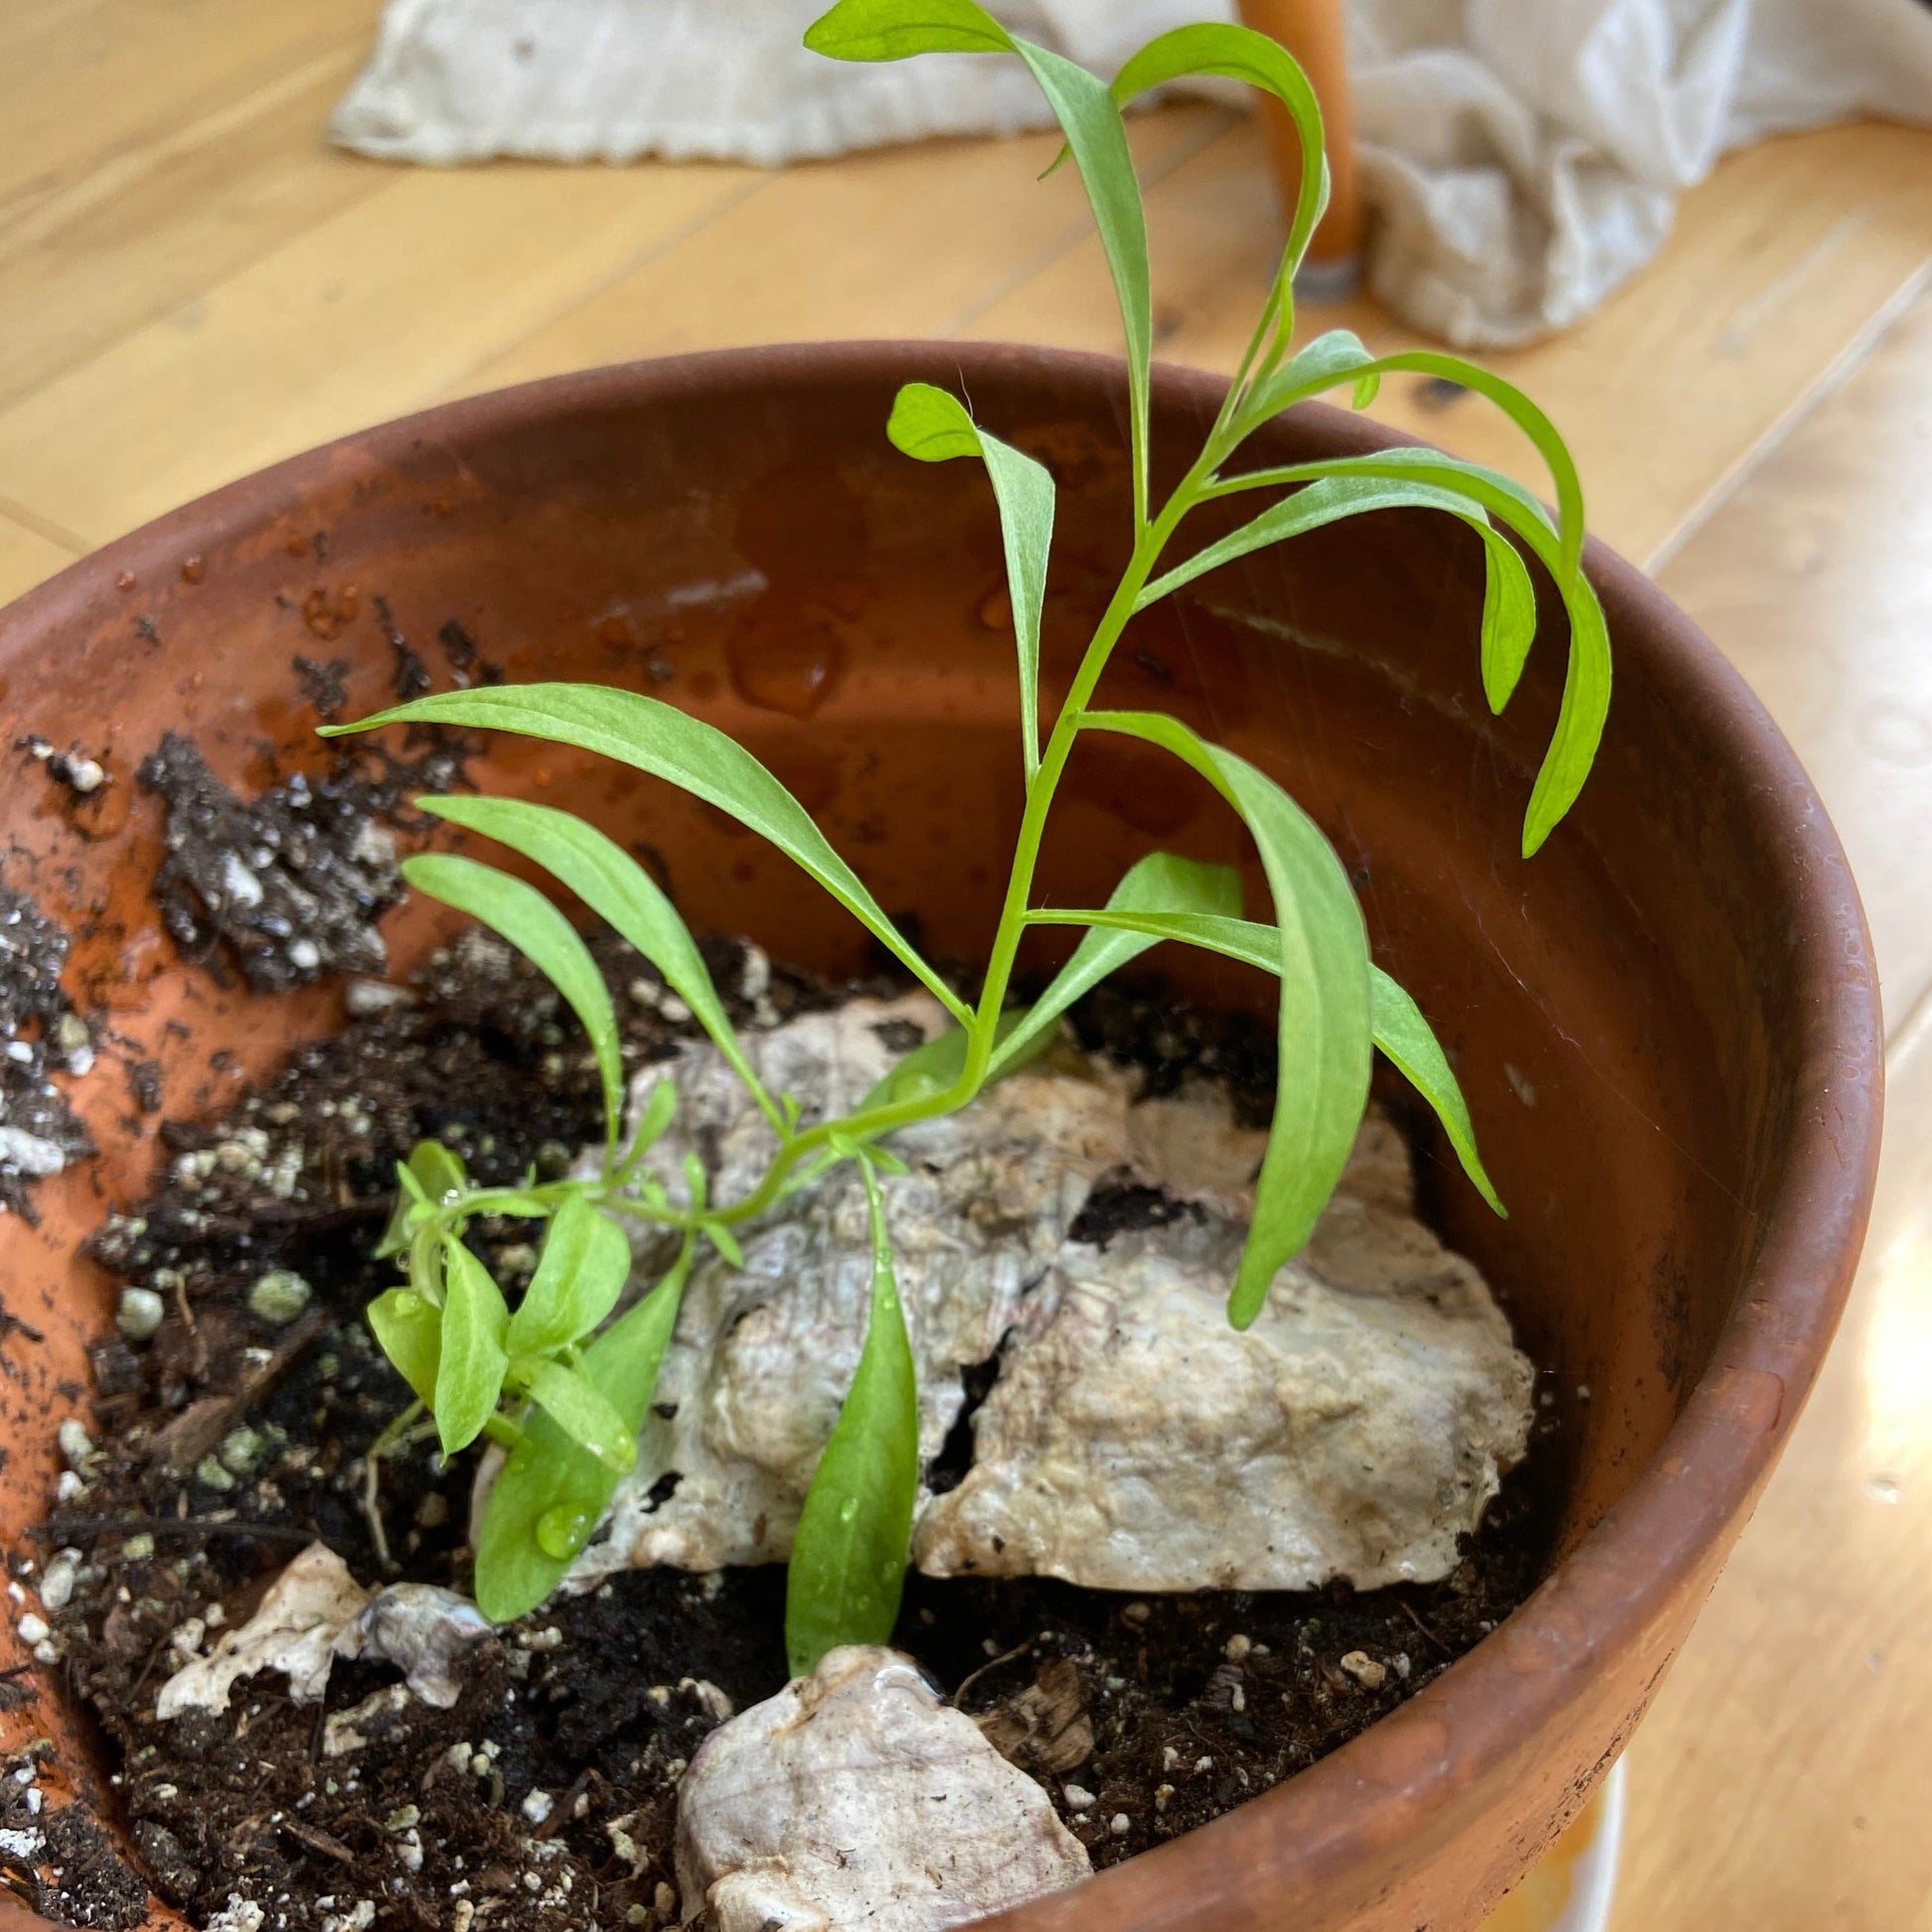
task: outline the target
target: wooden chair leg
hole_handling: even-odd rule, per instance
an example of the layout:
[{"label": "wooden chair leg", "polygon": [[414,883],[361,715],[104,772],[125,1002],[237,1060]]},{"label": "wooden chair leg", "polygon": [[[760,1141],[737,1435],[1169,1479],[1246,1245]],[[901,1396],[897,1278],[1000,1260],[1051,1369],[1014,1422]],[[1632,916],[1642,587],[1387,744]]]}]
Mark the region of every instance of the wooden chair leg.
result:
[{"label": "wooden chair leg", "polygon": [[[1307,268],[1318,272],[1311,278],[1339,293],[1352,283],[1361,245],[1362,224],[1345,47],[1344,0],[1239,0],[1245,23],[1279,41],[1307,69],[1323,110],[1331,185],[1330,205],[1308,253]],[[1301,184],[1301,156],[1293,125],[1278,101],[1263,98],[1277,155],[1285,205],[1292,207]]]}]

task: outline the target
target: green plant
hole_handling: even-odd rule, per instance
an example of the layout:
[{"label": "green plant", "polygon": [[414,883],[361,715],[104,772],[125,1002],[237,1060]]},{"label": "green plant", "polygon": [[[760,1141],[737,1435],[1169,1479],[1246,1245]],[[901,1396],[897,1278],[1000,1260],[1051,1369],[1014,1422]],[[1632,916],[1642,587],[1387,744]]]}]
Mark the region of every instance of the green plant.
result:
[{"label": "green plant", "polygon": [[[603,1074],[608,1140],[601,1173],[506,1188],[474,1187],[449,1150],[427,1143],[411,1157],[385,1249],[403,1259],[408,1280],[372,1305],[370,1322],[451,1454],[484,1435],[509,1449],[481,1529],[477,1598],[491,1618],[521,1614],[553,1589],[629,1465],[685,1279],[702,1243],[737,1262],[737,1230],[840,1162],[860,1165],[871,1209],[875,1282],[864,1354],[803,1511],[792,1558],[786,1625],[793,1666],[806,1669],[834,1642],[885,1639],[897,1611],[918,1475],[915,1392],[879,1176],[896,1166],[885,1143],[897,1128],[957,1109],[1044,1044],[1071,1002],[1162,939],[1210,948],[1279,976],[1280,1081],[1253,1222],[1229,1301],[1232,1321],[1252,1322],[1279,1267],[1301,1248],[1341,1173],[1366,1105],[1373,1048],[1380,1046],[1429,1100],[1471,1179],[1499,1214],[1463,1098],[1442,1048],[1409,995],[1371,964],[1363,919],[1339,859],[1310,817],[1263,771],[1168,716],[1091,708],[1109,658],[1131,617],[1226,561],[1335,520],[1390,506],[1442,509],[1470,526],[1486,558],[1479,669],[1490,706],[1508,704],[1536,632],[1536,596],[1519,545],[1545,567],[1569,616],[1570,659],[1561,714],[1526,810],[1523,855],[1540,847],[1577,797],[1599,738],[1611,684],[1605,621],[1582,570],[1583,494],[1568,452],[1541,410],[1489,372],[1434,351],[1375,357],[1348,332],[1331,332],[1293,353],[1293,279],[1326,195],[1318,108],[1304,74],[1276,44],[1243,28],[1196,25],[1166,34],[1130,61],[1110,87],[1059,56],[1012,37],[971,0],[840,0],[806,38],[831,57],[870,62],[945,50],[1018,55],[1049,98],[1088,193],[1126,327],[1135,545],[1125,571],[1042,743],[1038,713],[1038,635],[1056,501],[1048,471],[977,425],[954,396],[919,382],[900,390],[886,430],[895,446],[921,462],[976,458],[986,466],[1002,519],[1018,645],[1025,806],[1001,917],[977,998],[968,1002],[917,952],[785,788],[739,744],[667,704],[622,689],[542,683],[425,696],[342,730],[417,723],[502,730],[588,749],[674,782],[776,844],[838,900],[949,1011],[957,1027],[909,1055],[849,1118],[803,1123],[793,1099],[761,1088],[682,919],[640,866],[601,833],[561,810],[500,798],[425,798],[423,808],[534,861],[648,957],[747,1084],[775,1136],[770,1167],[743,1199],[711,1202],[695,1162],[681,1202],[639,1165],[672,1116],[673,1088],[660,1082],[624,1146],[616,1017],[582,940],[536,889],[476,861],[433,853],[406,863],[411,885],[482,919],[543,968],[582,1021]],[[1148,443],[1151,316],[1145,222],[1120,108],[1147,89],[1194,72],[1229,75],[1272,92],[1295,118],[1308,164],[1284,258],[1245,356],[1201,451],[1166,500],[1152,501]],[[1103,908],[1043,909],[1033,904],[1035,864],[1057,786],[1077,738],[1096,731],[1147,741],[1200,772],[1247,823],[1271,890],[1273,921],[1244,920],[1235,871],[1156,852],[1133,866]],[[1500,474],[1422,449],[1246,471],[1227,467],[1251,434],[1285,407],[1342,385],[1363,408],[1385,373],[1444,375],[1486,395],[1519,424],[1549,465],[1559,515]],[[547,1221],[539,1269],[514,1312],[463,1237],[479,1214],[519,1214]],[[1006,1006],[1023,938],[1043,924],[1085,929],[1068,962],[1030,1011]],[[631,1265],[621,1219],[656,1225],[678,1241],[677,1263],[645,1297],[610,1324]],[[1182,521],[1196,506],[1256,491],[1265,503],[1248,522],[1176,561],[1169,555]]]}]

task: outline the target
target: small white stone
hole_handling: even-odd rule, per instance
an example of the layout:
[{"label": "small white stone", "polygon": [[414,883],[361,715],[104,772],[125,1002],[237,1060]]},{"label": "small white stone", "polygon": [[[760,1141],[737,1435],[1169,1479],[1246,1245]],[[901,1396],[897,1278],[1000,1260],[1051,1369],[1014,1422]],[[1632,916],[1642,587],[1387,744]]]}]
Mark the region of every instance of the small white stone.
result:
[{"label": "small white stone", "polygon": [[70,1466],[78,1467],[93,1453],[94,1445],[85,1428],[73,1417],[62,1422],[57,1433],[57,1441],[61,1453]]},{"label": "small white stone", "polygon": [[144,1341],[152,1338],[159,1329],[165,1316],[166,1306],[161,1296],[149,1288],[129,1287],[121,1291],[116,1317],[116,1325],[122,1335],[130,1341]]},{"label": "small white stone", "polygon": [[1360,1649],[1345,1654],[1339,1660],[1340,1668],[1364,1687],[1371,1690],[1380,1689],[1388,1676],[1387,1667]]},{"label": "small white stone", "polygon": [[26,1175],[38,1178],[50,1177],[63,1172],[67,1164],[67,1154],[59,1144],[12,1125],[0,1125],[0,1166],[9,1167]]},{"label": "small white stone", "polygon": [[490,1632],[488,1623],[471,1600],[440,1586],[406,1583],[388,1587],[375,1594],[344,1630],[335,1647],[338,1656],[381,1658],[404,1670],[409,1689],[433,1708],[450,1710],[458,1701],[462,1691],[456,1668],[459,1659]]},{"label": "small white stone", "polygon": [[289,963],[298,971],[307,972],[314,971],[321,963],[321,953],[314,941],[306,936],[294,938],[288,946]]},{"label": "small white stone", "polygon": [[311,1297],[311,1288],[305,1278],[289,1269],[273,1269],[260,1276],[249,1291],[248,1306],[257,1316],[276,1325],[285,1325],[297,1318],[307,1307]]},{"label": "small white stone", "polygon": [[1062,1794],[1069,1809],[1081,1813],[1088,1811],[1096,1804],[1097,1800],[1094,1794],[1077,1783],[1068,1782],[1062,1786]]},{"label": "small white stone", "polygon": [[237,906],[252,907],[261,904],[265,892],[258,877],[242,861],[238,854],[231,851],[222,854],[221,887],[227,900]]},{"label": "small white stone", "polygon": [[554,1796],[539,1788],[533,1788],[523,1799],[520,1808],[523,1816],[532,1824],[541,1825],[551,1816],[555,1805]]},{"label": "small white stone", "polygon": [[371,1017],[415,1002],[415,996],[409,989],[378,980],[357,978],[349,980],[344,991],[345,1006],[351,1017]]},{"label": "small white stone", "polygon": [[50,1612],[57,1612],[65,1608],[71,1598],[82,1559],[79,1551],[65,1548],[49,1561],[41,1581],[40,1595],[44,1608]]},{"label": "small white stone", "polygon": [[1124,1813],[1116,1813],[1110,1821],[1110,1832],[1117,1837],[1125,1837],[1131,1829],[1131,1822],[1129,1816]]},{"label": "small white stone", "polygon": [[31,1646],[46,1640],[50,1634],[50,1626],[41,1616],[33,1612],[27,1612],[18,1619],[17,1629],[22,1641]]}]

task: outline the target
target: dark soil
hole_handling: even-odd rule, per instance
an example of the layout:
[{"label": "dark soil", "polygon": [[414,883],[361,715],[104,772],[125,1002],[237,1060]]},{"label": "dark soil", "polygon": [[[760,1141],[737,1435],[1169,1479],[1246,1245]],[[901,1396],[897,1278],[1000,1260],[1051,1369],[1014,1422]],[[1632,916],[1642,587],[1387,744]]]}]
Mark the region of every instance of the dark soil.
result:
[{"label": "dark soil", "polygon": [[[388,957],[374,920],[402,895],[393,826],[406,821],[400,805],[406,791],[448,789],[462,776],[463,745],[444,734],[416,759],[402,761],[364,741],[344,750],[327,775],[314,780],[297,773],[245,804],[214,777],[193,742],[170,732],[139,768],[140,783],[167,801],[167,852],[153,889],[165,924],[187,957],[223,976],[231,959],[255,993],[283,992],[339,972],[381,974]],[[343,659],[322,664],[298,655],[293,664],[306,696],[324,719],[340,710]]]},{"label": "dark soil", "polygon": [[0,1209],[34,1220],[32,1185],[93,1150],[88,1136],[49,1077],[55,1070],[85,1072],[94,1060],[90,1031],[64,995],[59,982],[70,947],[70,936],[43,913],[32,897],[7,886],[0,875]]},{"label": "dark soil", "polygon": [[[161,1295],[167,1311],[151,1339],[107,1339],[95,1350],[97,1440],[31,1557],[76,1552],[72,1600],[53,1620],[69,1683],[105,1734],[123,1818],[157,1890],[204,1924],[236,1894],[263,1907],[265,1932],[396,1929],[664,1926],[679,1915],[669,1858],[677,1778],[708,1728],[782,1685],[782,1571],[631,1572],[504,1629],[470,1653],[462,1702],[446,1713],[398,1696],[391,1667],[338,1663],[324,1705],[295,1706],[278,1675],[242,1680],[225,1714],[157,1722],[153,1704],[184,1623],[240,1622],[278,1570],[312,1538],[331,1545],[365,1585],[396,1576],[462,1586],[470,1459],[442,1469],[426,1452],[384,1461],[380,1497],[394,1563],[384,1569],[361,1506],[365,1449],[408,1398],[370,1340],[359,1310],[393,1275],[367,1253],[388,1207],[394,1163],[423,1135],[447,1140],[485,1182],[557,1170],[600,1129],[596,1070],[554,993],[495,940],[475,931],[429,962],[410,989],[360,990],[342,1034],[296,1050],[281,1076],[216,1123],[166,1125],[173,1164],[150,1200],[109,1220],[94,1248],[114,1274]],[[909,1580],[897,1641],[1044,1786],[1102,1865],[1190,1828],[1311,1763],[1414,1693],[1522,1600],[1548,1553],[1549,1512],[1513,1481],[1457,1572],[1442,1585],[1384,1591],[1126,1597],[1048,1583]],[[1077,1017],[1085,1043],[1142,1063],[1162,1085],[1210,1070],[1264,1115],[1274,1073],[1266,1031],[1194,1013],[1157,989],[1107,989]],[[630,1065],[660,1055],[681,1031],[659,1016],[655,974],[608,934],[594,944],[619,1001]],[[1150,1189],[1097,1193],[1081,1232],[1096,1237],[1175,1210]],[[250,1308],[250,1290],[270,1270],[293,1271],[309,1294],[278,1325]],[[843,993],[777,970],[768,995],[782,1017]],[[498,1271],[514,1273],[527,1228],[484,1222],[480,1241]],[[62,1906],[79,1923],[115,1924],[115,1861],[94,1895]],[[708,948],[727,1000],[748,975],[742,947]],[[193,762],[175,750],[167,773],[199,812]],[[329,1749],[352,1710],[359,1748]],[[244,962],[269,948],[222,928]]]}]

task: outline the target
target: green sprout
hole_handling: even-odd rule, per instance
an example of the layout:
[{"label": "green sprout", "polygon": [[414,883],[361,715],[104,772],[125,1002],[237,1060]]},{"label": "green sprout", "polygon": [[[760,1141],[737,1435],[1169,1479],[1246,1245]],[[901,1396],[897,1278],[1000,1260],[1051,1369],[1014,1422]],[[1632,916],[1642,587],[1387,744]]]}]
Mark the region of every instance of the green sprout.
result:
[{"label": "green sprout", "polygon": [[[1488,371],[1433,350],[1374,357],[1350,332],[1332,331],[1293,353],[1294,278],[1326,201],[1320,114],[1306,75],[1275,42],[1240,26],[1188,26],[1162,36],[1128,62],[1111,87],[1064,58],[1011,35],[972,0],[841,0],[808,31],[806,45],[834,59],[878,62],[942,51],[1018,56],[1047,95],[1083,181],[1119,299],[1127,346],[1134,550],[1042,743],[1038,693],[1040,621],[1056,507],[1048,470],[979,426],[954,395],[920,382],[899,390],[886,435],[916,461],[984,463],[1001,517],[1018,648],[1025,806],[1000,918],[976,1001],[965,1000],[898,928],[789,791],[742,745],[669,704],[623,689],[559,683],[488,687],[418,698],[337,731],[415,723],[500,730],[590,750],[672,782],[753,829],[802,867],[939,1001],[956,1026],[906,1056],[850,1116],[803,1125],[795,1101],[761,1087],[684,921],[644,869],[606,835],[567,812],[513,799],[429,797],[421,807],[535,864],[648,958],[745,1083],[775,1137],[768,1168],[740,1199],[712,1202],[694,1158],[681,1203],[640,1166],[676,1106],[669,1081],[654,1086],[625,1145],[617,1017],[584,941],[537,888],[471,859],[428,853],[405,863],[410,885],[487,924],[546,973],[584,1026],[602,1076],[607,1145],[597,1173],[508,1187],[474,1186],[454,1153],[424,1142],[400,1171],[401,1195],[383,1247],[408,1278],[371,1304],[370,1326],[418,1400],[384,1441],[433,1425],[446,1455],[485,1437],[507,1449],[479,1533],[476,1599],[497,1621],[527,1612],[554,1590],[630,1466],[687,1277],[703,1245],[740,1264],[739,1229],[842,1163],[858,1166],[871,1211],[874,1285],[863,1354],[802,1511],[788,1575],[787,1647],[794,1670],[807,1671],[834,1644],[888,1639],[897,1613],[918,1480],[916,1386],[892,1261],[887,1189],[894,1130],[953,1112],[1047,1045],[1070,1004],[1161,940],[1207,948],[1279,978],[1276,1108],[1228,1314],[1238,1327],[1255,1320],[1279,1268],[1302,1248],[1342,1173],[1367,1104],[1373,1050],[1380,1049],[1430,1103],[1470,1179],[1499,1215],[1466,1104],[1441,1045],[1411,997],[1371,962],[1363,917],[1341,862],[1316,825],[1268,774],[1170,716],[1092,708],[1096,688],[1131,618],[1224,563],[1336,520],[1391,507],[1437,508],[1462,520],[1484,547],[1481,685],[1493,711],[1510,702],[1538,625],[1525,551],[1547,571],[1569,619],[1569,661],[1563,704],[1524,817],[1523,856],[1539,849],[1579,795],[1600,739],[1611,685],[1607,626],[1583,569],[1583,493],[1568,450],[1540,409]],[[1151,497],[1149,389],[1152,319],[1145,217],[1121,109],[1151,87],[1201,72],[1234,77],[1275,94],[1298,127],[1306,167],[1282,263],[1225,401],[1191,467],[1162,502]],[[1202,774],[1246,824],[1266,874],[1272,918],[1245,919],[1237,871],[1155,851],[1129,869],[1104,908],[1036,907],[1035,868],[1054,798],[1076,741],[1095,732],[1146,741]],[[1362,409],[1386,373],[1445,376],[1486,396],[1520,427],[1550,468],[1558,514],[1501,474],[1427,449],[1400,449],[1266,469],[1227,468],[1250,435],[1289,406],[1343,386]],[[538,1269],[514,1311],[463,1236],[478,1215],[526,1216],[546,1223]],[[1072,955],[1031,1009],[1007,1004],[1023,939],[1048,924],[1083,928]],[[1254,493],[1264,506],[1231,534],[1175,558],[1178,526],[1199,505]],[[660,1280],[613,1320],[633,1267],[624,1221],[655,1229],[677,1256]]]}]

